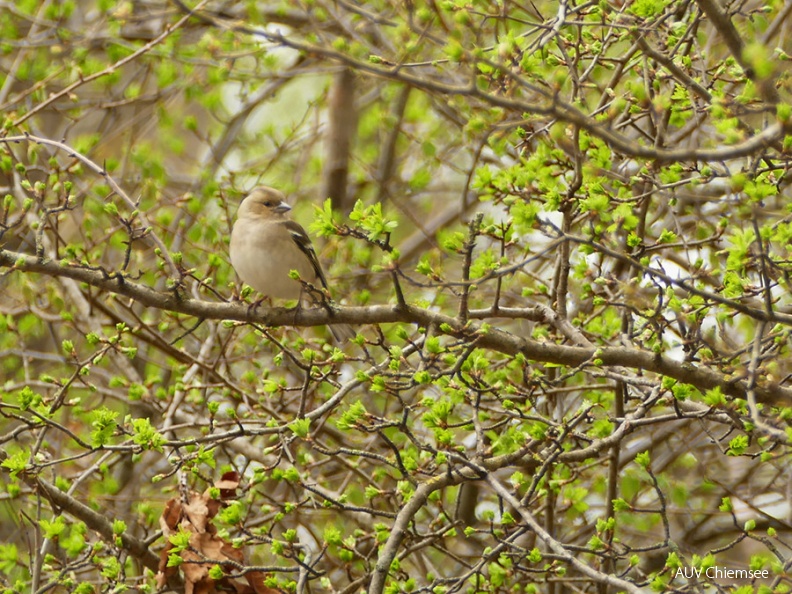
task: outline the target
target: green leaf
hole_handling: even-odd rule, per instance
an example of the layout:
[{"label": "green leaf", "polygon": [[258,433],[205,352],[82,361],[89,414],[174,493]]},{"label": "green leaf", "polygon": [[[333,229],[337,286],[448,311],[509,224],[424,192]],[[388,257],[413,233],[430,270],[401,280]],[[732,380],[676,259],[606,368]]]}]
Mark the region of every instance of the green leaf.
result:
[{"label": "green leaf", "polygon": [[632,506],[628,502],[621,498],[613,500],[613,507],[614,511],[619,512],[623,512],[631,510]]},{"label": "green leaf", "polygon": [[293,421],[288,425],[291,431],[298,437],[304,439],[308,437],[311,423],[311,418],[303,418],[301,419],[297,419]]},{"label": "green leaf", "polygon": [[41,527],[44,537],[48,539],[56,539],[67,530],[67,526],[63,516],[58,516],[51,521],[43,519],[39,520],[39,526]]},{"label": "green leaf", "polygon": [[749,439],[747,435],[738,435],[729,442],[729,446],[727,450],[727,455],[732,456],[738,456],[744,454],[749,444]]},{"label": "green leaf", "polygon": [[20,472],[24,471],[27,467],[30,459],[30,451],[22,449],[10,455],[0,463],[0,466],[9,470],[12,477],[16,478]]},{"label": "green leaf", "polygon": [[650,456],[648,451],[640,453],[636,456],[635,460],[637,464],[643,468],[648,468],[651,462]]},{"label": "green leaf", "polygon": [[146,450],[163,451],[164,446],[167,441],[164,436],[155,429],[147,418],[137,418],[132,420],[133,434],[132,438],[134,443]]},{"label": "green leaf", "polygon": [[217,565],[213,565],[209,570],[208,574],[211,579],[218,581],[224,578],[224,572],[221,566]]},{"label": "green leaf", "polygon": [[362,402],[358,400],[349,407],[341,416],[336,423],[337,427],[342,430],[348,430],[353,428],[368,414]]},{"label": "green leaf", "polygon": [[112,530],[114,535],[121,535],[126,531],[127,527],[126,523],[122,520],[116,518],[113,522]]},{"label": "green leaf", "polygon": [[8,544],[0,544],[0,573],[8,575],[18,566],[19,561],[18,550],[15,544],[12,543]]},{"label": "green leaf", "polygon": [[342,542],[342,533],[336,526],[330,525],[325,528],[323,537],[325,542],[331,545],[340,546]]},{"label": "green leaf", "polygon": [[110,410],[104,407],[94,410],[91,414],[91,425],[94,429],[91,433],[91,442],[94,447],[100,447],[109,443],[110,439],[115,433],[117,425],[115,420],[119,413],[115,411]]}]

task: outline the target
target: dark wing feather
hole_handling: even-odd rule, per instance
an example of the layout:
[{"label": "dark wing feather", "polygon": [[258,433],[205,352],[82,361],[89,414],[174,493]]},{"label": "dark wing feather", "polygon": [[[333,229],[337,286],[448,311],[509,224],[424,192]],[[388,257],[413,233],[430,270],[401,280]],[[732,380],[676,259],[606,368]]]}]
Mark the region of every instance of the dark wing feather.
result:
[{"label": "dark wing feather", "polygon": [[315,271],[317,277],[322,284],[323,288],[328,289],[328,284],[325,276],[311,241],[303,227],[298,223],[292,220],[288,220],[283,222],[295,243],[308,259]]}]

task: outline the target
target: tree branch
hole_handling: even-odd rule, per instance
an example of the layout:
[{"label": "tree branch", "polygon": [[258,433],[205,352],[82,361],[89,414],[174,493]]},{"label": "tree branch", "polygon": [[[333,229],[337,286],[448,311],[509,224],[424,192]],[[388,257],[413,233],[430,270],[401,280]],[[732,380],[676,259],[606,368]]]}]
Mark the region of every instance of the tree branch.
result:
[{"label": "tree branch", "polygon": [[554,554],[560,556],[567,563],[582,574],[600,583],[608,585],[623,591],[639,594],[643,591],[632,583],[617,577],[600,572],[580,561],[574,556],[558,541],[551,536],[533,516],[529,508],[524,505],[492,475],[488,475],[487,481],[504,500],[521,514],[523,520],[536,534]]},{"label": "tree branch", "polygon": [[[55,507],[62,510],[83,522],[92,530],[96,531],[107,541],[112,543],[118,536],[113,530],[113,522],[105,516],[65,493],[53,485],[39,478],[27,477],[23,476],[27,483],[34,488]],[[145,542],[125,532],[120,535],[123,548],[147,567],[155,572],[158,570],[159,558],[148,546]]]},{"label": "tree branch", "polygon": [[[222,29],[227,29],[265,39],[272,43],[335,61],[355,70],[388,80],[399,81],[428,92],[450,95],[474,97],[484,100],[489,106],[501,107],[513,113],[522,113],[547,116],[576,126],[599,138],[613,148],[627,156],[649,159],[664,163],[687,161],[712,162],[725,161],[754,154],[782,139],[792,128],[792,123],[775,122],[745,141],[724,147],[716,146],[709,148],[665,148],[642,145],[634,139],[616,132],[608,125],[599,122],[563,100],[555,94],[523,100],[498,93],[489,93],[475,85],[465,82],[458,84],[442,82],[440,77],[427,76],[425,71],[412,75],[404,65],[360,60],[341,51],[287,36],[278,30],[255,29],[196,11],[195,16]],[[504,64],[487,63],[506,73],[524,88],[528,84]],[[467,53],[464,60],[474,63],[487,61]]]},{"label": "tree branch", "polygon": [[[6,250],[0,250],[0,268],[43,274],[55,277],[64,276],[112,293],[126,296],[145,306],[207,319],[230,320],[273,326],[294,326],[299,327],[335,324],[375,324],[401,322],[436,327],[443,333],[451,335],[474,335],[480,330],[476,325],[462,325],[457,318],[411,305],[380,305],[361,307],[338,307],[329,312],[326,308],[298,309],[274,308],[254,309],[243,303],[219,303],[187,298],[175,292],[161,292],[130,280],[119,273],[111,273],[61,264]],[[718,388],[723,392],[743,399],[747,397],[748,387],[744,378],[730,376],[706,367],[676,361],[656,353],[628,347],[611,347],[599,348],[562,345],[523,338],[502,330],[489,328],[486,334],[476,337],[478,346],[509,355],[521,354],[531,360],[577,367],[581,366],[610,367],[617,366],[654,372],[694,386],[702,391]],[[792,389],[774,383],[755,386],[757,402],[792,402]]]}]

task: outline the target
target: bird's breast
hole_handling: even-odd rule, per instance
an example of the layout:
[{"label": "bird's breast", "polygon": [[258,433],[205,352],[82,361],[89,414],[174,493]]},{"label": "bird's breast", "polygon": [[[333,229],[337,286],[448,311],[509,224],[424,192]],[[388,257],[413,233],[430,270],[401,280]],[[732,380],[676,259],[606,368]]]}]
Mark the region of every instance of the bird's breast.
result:
[{"label": "bird's breast", "polygon": [[315,272],[306,256],[294,244],[287,232],[281,237],[277,234],[269,233],[267,228],[248,224],[244,221],[237,221],[232,231],[230,243],[230,257],[232,265],[241,279],[260,293],[274,299],[299,299],[302,292],[301,284],[290,277],[290,270],[297,270],[301,279],[315,284],[316,280]]}]

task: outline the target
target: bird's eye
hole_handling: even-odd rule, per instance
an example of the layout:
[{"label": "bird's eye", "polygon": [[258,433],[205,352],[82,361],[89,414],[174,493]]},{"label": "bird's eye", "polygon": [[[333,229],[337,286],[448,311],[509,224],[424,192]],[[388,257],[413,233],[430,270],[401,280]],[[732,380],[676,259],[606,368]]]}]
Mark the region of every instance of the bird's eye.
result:
[{"label": "bird's eye", "polygon": [[269,208],[275,206],[275,202],[271,200],[266,200],[264,203],[265,206]]}]

